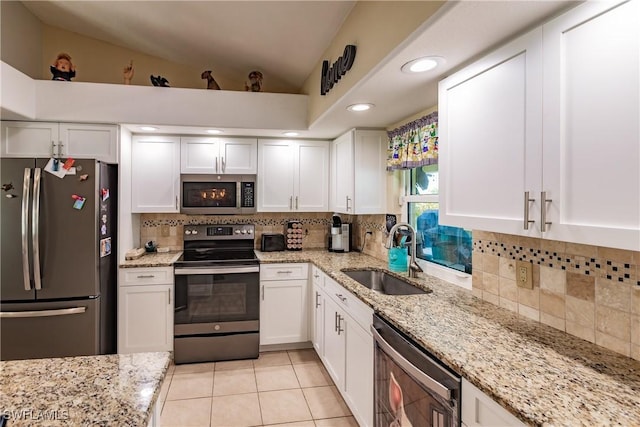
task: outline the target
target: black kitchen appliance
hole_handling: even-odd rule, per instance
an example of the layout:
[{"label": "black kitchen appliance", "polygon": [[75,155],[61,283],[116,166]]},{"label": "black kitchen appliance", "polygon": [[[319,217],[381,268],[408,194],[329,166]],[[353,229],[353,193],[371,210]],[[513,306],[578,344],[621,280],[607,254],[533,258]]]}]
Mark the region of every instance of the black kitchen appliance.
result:
[{"label": "black kitchen appliance", "polygon": [[254,240],[255,226],[247,224],[228,225],[184,225],[184,253],[175,264],[174,360],[176,364],[257,358],[259,349],[259,262],[254,251]]},{"label": "black kitchen appliance", "polygon": [[285,236],[281,233],[263,233],[261,237],[261,245],[260,249],[262,252],[285,251]]},{"label": "black kitchen appliance", "polygon": [[181,184],[180,199],[181,197],[180,212],[186,214],[250,214],[256,212],[256,175],[233,175],[183,174],[180,178]]}]

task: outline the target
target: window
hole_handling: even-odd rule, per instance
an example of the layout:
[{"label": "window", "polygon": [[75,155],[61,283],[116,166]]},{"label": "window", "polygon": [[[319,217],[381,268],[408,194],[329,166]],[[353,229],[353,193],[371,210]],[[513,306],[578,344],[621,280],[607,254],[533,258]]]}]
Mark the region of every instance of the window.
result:
[{"label": "window", "polygon": [[408,217],[408,222],[414,226],[418,235],[416,257],[428,261],[447,267],[471,274],[472,242],[471,231],[456,227],[440,225],[438,211],[439,206],[438,199],[438,164],[411,169],[405,172],[408,185],[406,190],[405,205],[404,209]]}]

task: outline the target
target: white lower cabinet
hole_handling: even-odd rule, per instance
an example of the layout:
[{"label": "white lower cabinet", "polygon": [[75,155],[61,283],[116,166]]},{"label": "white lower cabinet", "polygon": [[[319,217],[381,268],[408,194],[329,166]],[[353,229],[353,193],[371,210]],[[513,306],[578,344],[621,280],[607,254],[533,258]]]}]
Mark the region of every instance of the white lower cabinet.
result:
[{"label": "white lower cabinet", "polygon": [[126,268],[120,270],[118,294],[118,353],[150,352],[155,351],[173,351],[173,267],[163,267],[161,268]]},{"label": "white lower cabinet", "polygon": [[461,410],[462,414],[462,424],[468,427],[500,426],[511,427],[523,427],[526,425],[518,419],[463,377],[462,382],[462,406]]},{"label": "white lower cabinet", "polygon": [[270,264],[261,266],[260,277],[261,294],[260,309],[260,345],[287,344],[304,342],[308,341],[308,313],[307,308],[308,264]]},{"label": "white lower cabinet", "polygon": [[322,347],[323,352],[319,354],[326,368],[360,426],[373,426],[373,373],[374,364],[373,341],[370,331],[370,327],[372,322],[373,310],[362,302],[332,279],[325,277],[324,290],[319,287],[315,290],[321,295],[321,314],[316,314],[315,321],[321,320],[321,326],[316,325],[315,331],[322,329]]},{"label": "white lower cabinet", "polygon": [[324,354],[323,332],[324,330],[324,315],[323,311],[324,303],[324,295],[323,291],[324,287],[324,283],[326,275],[316,267],[312,265],[312,288],[311,315],[312,318],[310,323],[311,329],[310,331],[312,344],[317,354],[322,358]]}]

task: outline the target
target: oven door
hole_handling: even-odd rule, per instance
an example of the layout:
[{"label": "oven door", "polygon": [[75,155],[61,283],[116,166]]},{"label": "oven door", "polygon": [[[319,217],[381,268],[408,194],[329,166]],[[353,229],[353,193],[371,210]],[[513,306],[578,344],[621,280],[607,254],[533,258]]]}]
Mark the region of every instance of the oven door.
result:
[{"label": "oven door", "polygon": [[257,327],[259,320],[259,265],[250,266],[207,267],[175,267],[175,311],[174,320],[177,332],[180,325],[214,324],[236,322],[250,322]]},{"label": "oven door", "polygon": [[460,426],[460,377],[447,370],[381,318],[374,316],[374,322],[371,329],[375,341],[374,396],[374,426],[379,427],[415,427],[419,426],[442,427]]}]

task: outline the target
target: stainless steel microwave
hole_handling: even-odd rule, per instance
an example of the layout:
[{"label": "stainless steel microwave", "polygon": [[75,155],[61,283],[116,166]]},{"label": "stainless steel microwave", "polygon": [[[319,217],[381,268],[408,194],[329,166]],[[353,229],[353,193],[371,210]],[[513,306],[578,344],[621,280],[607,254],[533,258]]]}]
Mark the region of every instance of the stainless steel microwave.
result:
[{"label": "stainless steel microwave", "polygon": [[256,175],[228,175],[182,174],[181,179],[181,205],[180,212],[186,214],[250,214],[256,212]]}]

